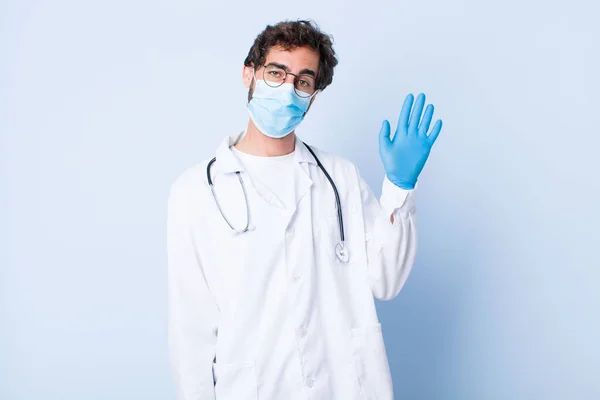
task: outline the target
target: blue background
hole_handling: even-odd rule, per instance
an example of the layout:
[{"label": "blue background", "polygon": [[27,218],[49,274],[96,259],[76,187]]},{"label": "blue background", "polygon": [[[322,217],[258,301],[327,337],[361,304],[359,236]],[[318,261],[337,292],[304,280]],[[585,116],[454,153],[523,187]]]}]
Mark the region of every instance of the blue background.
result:
[{"label": "blue background", "polygon": [[255,37],[266,25],[283,19],[312,18],[334,38],[340,62],[332,85],[319,96],[297,133],[305,141],[353,160],[378,195],[384,172],[377,151],[377,135],[383,118],[395,125],[405,94],[423,91],[436,106],[436,116],[444,120],[444,128],[421,177],[418,198],[420,251],[412,275],[396,300],[378,304],[398,400],[600,399],[600,263],[598,149],[600,142],[598,24],[599,5],[592,1],[496,1],[457,0],[344,2],[338,1],[271,2],[141,1],[1,1],[0,6],[0,183],[0,399],[175,399],[167,358],[165,215],[169,185],[184,169],[212,155],[222,137],[246,127],[246,91],[241,83],[242,63]]}]

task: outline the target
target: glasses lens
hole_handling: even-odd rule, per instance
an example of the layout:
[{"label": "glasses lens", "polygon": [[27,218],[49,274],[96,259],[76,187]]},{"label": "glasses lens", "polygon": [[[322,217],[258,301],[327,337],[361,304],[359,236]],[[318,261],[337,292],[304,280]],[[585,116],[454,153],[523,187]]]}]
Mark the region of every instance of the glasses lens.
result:
[{"label": "glasses lens", "polygon": [[263,72],[263,76],[265,83],[272,87],[276,87],[281,85],[285,81],[286,75],[286,71],[276,66],[271,65],[267,65]]},{"label": "glasses lens", "polygon": [[295,82],[295,90],[297,95],[301,97],[309,97],[315,93],[316,87],[316,81],[312,76],[308,75],[299,75]]}]

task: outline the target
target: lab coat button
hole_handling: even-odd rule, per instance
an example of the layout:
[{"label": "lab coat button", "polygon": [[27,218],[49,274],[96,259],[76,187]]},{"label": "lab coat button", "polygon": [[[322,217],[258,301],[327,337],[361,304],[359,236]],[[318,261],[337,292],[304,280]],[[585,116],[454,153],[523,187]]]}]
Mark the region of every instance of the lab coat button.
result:
[{"label": "lab coat button", "polygon": [[290,279],[294,282],[296,282],[300,280],[300,276],[294,276]]},{"label": "lab coat button", "polygon": [[307,387],[312,388],[314,385],[315,381],[314,379],[309,377],[309,378],[306,379],[306,383]]}]

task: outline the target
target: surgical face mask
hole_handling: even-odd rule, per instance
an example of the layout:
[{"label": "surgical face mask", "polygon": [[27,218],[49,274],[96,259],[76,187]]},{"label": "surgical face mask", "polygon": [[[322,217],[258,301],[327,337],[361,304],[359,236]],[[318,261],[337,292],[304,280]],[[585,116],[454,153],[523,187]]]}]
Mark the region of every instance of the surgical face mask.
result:
[{"label": "surgical face mask", "polygon": [[302,98],[296,95],[293,84],[289,83],[285,83],[278,87],[271,87],[266,84],[264,80],[257,80],[252,99],[248,104],[248,108],[250,117],[258,129],[264,134],[273,138],[281,138],[292,132],[302,121],[310,103],[311,97],[306,98]]}]

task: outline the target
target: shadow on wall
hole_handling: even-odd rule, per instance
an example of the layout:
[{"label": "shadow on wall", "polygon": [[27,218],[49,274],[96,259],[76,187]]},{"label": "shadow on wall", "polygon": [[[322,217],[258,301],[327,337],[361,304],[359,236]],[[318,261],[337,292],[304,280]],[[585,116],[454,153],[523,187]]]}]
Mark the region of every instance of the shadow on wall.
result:
[{"label": "shadow on wall", "polygon": [[383,333],[394,384],[395,399],[438,400],[459,399],[459,393],[452,393],[456,388],[454,372],[458,361],[455,356],[456,347],[460,334],[458,330],[467,299],[467,291],[472,282],[473,241],[465,235],[476,236],[473,229],[465,226],[465,220],[459,215],[445,212],[441,209],[432,207],[425,213],[431,221],[424,221],[424,217],[419,216],[419,253],[409,279],[396,299],[388,302],[377,301],[378,313],[383,326]]}]

